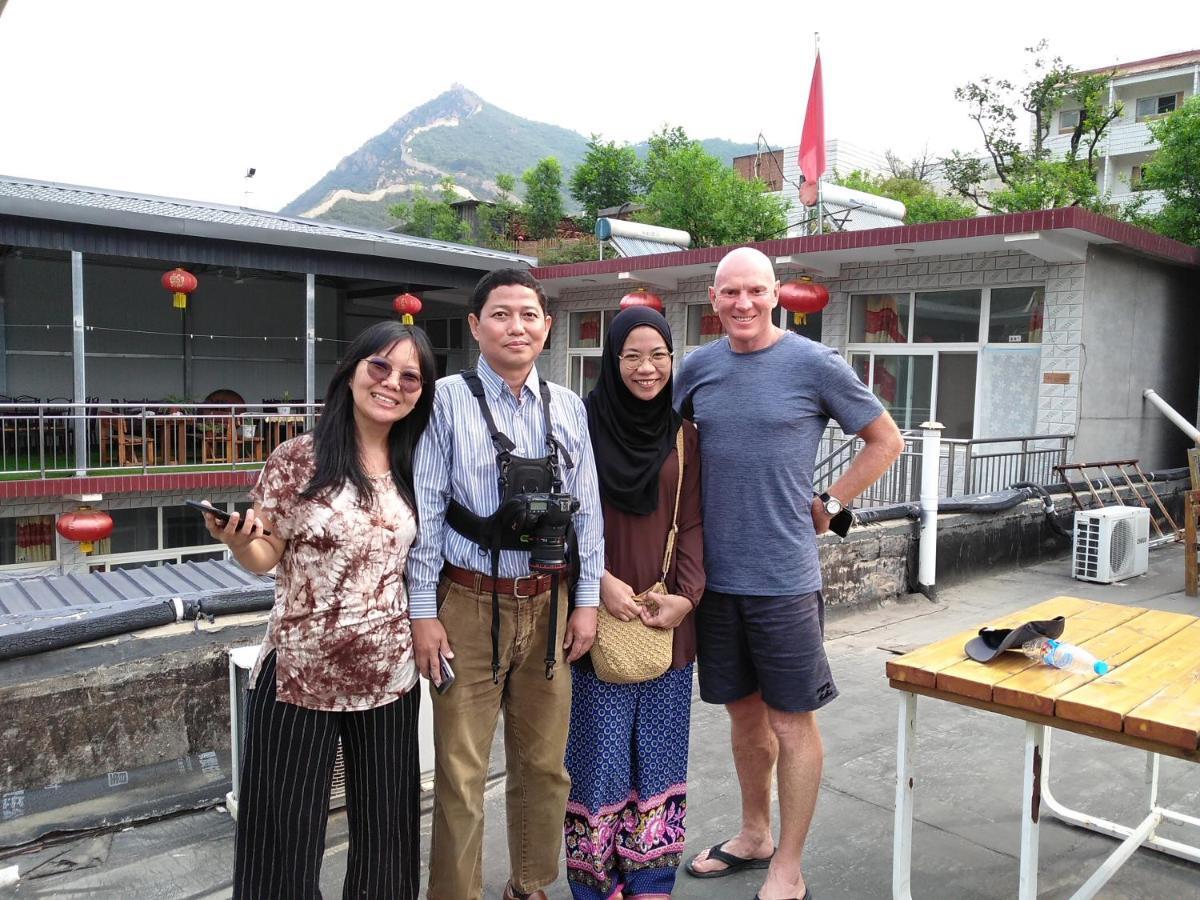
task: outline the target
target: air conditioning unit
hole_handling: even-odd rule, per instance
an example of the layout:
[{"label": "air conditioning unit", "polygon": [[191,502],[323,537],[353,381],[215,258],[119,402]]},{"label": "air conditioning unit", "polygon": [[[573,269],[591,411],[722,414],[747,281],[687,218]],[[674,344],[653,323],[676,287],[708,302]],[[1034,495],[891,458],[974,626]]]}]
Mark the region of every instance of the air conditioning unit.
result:
[{"label": "air conditioning unit", "polygon": [[1150,510],[1145,507],[1119,506],[1075,512],[1072,577],[1079,580],[1103,583],[1111,583],[1146,573],[1148,569]]},{"label": "air conditioning unit", "polygon": [[[232,775],[232,789],[226,796],[226,809],[236,821],[238,809],[238,792],[240,787],[241,767],[247,708],[247,688],[249,677],[260,650],[258,645],[230,649],[229,654],[230,715]],[[335,763],[330,796],[330,809],[345,806],[345,776],[342,749],[339,742]]]}]

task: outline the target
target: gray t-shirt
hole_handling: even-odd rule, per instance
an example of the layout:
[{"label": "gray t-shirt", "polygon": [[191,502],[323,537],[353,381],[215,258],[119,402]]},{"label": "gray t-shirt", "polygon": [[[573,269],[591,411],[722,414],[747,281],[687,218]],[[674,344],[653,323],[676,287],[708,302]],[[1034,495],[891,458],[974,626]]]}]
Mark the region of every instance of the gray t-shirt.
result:
[{"label": "gray t-shirt", "polygon": [[724,593],[771,596],[798,595],[821,589],[822,581],[811,514],[813,468],[820,439],[831,417],[848,433],[857,433],[883,413],[883,407],[839,353],[789,331],[769,348],[749,353],[734,353],[725,337],[687,355],[675,384],[675,400],[683,407],[690,401],[691,415],[699,431],[702,481],[704,545],[708,589]]}]

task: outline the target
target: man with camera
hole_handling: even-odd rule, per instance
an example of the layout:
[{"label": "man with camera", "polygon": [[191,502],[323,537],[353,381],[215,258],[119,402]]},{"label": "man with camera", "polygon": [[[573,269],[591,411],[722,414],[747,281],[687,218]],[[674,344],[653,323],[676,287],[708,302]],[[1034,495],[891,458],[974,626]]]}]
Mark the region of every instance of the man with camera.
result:
[{"label": "man with camera", "polygon": [[[413,467],[421,533],[407,564],[416,666],[434,683],[435,791],[428,897],[432,900],[476,900],[482,896],[483,791],[498,713],[504,710],[510,876],[503,897],[546,899],[541,888],[557,878],[569,781],[563,764],[571,701],[571,662],[587,653],[594,639],[603,559],[603,534],[596,474],[583,404],[573,392],[541,380],[534,365],[552,325],[541,285],[524,270],[501,269],[484,276],[474,290],[468,323],[481,351],[477,368],[438,381],[431,421],[418,446]],[[573,527],[577,537],[580,575],[574,589],[575,609],[568,617],[566,572]]]},{"label": "man with camera", "polygon": [[[675,393],[699,431],[707,589],[696,615],[700,692],[704,701],[725,704],[730,715],[733,755],[742,797],[742,823],[739,833],[694,856],[686,870],[697,878],[716,878],[744,869],[770,869],[757,897],[763,900],[809,897],[801,868],[803,847],[817,799],[824,754],[814,712],[838,695],[823,647],[824,608],[816,536],[833,528],[844,534],[849,504],[887,470],[904,446],[891,417],[837,351],[777,327],[772,321],[780,290],[770,260],[758,250],[744,246],[728,253],[719,264],[708,296],[728,338],[697,349],[684,360]],[[814,496],[812,481],[818,442],[831,417],[866,444],[828,491]],[[781,824],[777,845],[771,830],[771,776],[777,764]]]}]

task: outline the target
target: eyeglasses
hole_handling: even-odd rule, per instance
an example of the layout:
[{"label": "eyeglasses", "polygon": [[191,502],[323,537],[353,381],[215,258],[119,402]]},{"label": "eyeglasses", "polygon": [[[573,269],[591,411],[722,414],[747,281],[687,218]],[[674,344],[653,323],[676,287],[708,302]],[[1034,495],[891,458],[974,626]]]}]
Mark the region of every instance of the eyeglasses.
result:
[{"label": "eyeglasses", "polygon": [[664,350],[658,350],[648,355],[634,352],[621,353],[618,357],[622,365],[630,369],[640,368],[643,363],[648,359],[654,366],[659,367],[670,364],[674,353]]},{"label": "eyeglasses", "polygon": [[[365,358],[367,375],[372,381],[377,383],[387,381],[391,376],[394,370],[393,366],[385,359],[378,357]],[[399,376],[399,385],[401,390],[406,393],[419,393],[423,386],[423,381],[419,376],[409,372],[401,372]]]}]

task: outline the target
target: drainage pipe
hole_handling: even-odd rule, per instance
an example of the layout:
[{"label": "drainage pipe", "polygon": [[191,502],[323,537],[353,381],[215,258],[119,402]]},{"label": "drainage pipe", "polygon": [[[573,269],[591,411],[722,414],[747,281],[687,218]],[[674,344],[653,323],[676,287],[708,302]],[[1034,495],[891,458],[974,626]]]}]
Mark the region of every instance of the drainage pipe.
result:
[{"label": "drainage pipe", "polygon": [[1163,399],[1152,389],[1146,389],[1143,393],[1144,398],[1151,402],[1169,420],[1178,427],[1196,443],[1200,445],[1200,431]]},{"label": "drainage pipe", "polygon": [[928,421],[923,423],[920,506],[921,518],[918,573],[918,591],[933,599],[936,568],[937,525],[939,494],[940,435],[944,426],[939,422]]}]

